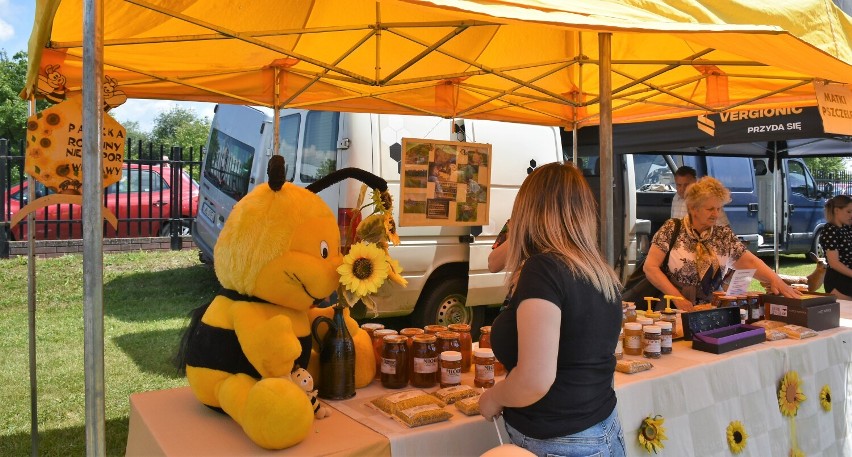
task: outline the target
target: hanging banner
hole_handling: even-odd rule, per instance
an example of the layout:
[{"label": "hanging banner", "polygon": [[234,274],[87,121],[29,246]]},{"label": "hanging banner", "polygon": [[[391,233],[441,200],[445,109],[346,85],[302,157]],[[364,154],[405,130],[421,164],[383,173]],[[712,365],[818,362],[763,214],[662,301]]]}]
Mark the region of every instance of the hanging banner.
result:
[{"label": "hanging banner", "polygon": [[[82,138],[83,134],[82,115],[82,104],[79,96],[71,97],[28,118],[27,123],[27,147],[25,161],[25,171],[48,189],[48,194],[31,202],[17,212],[11,219],[11,226],[15,225],[31,212],[53,204],[82,204],[82,186],[84,178],[82,167]],[[103,160],[102,171],[104,188],[121,180],[124,157],[126,130],[114,119],[104,112],[102,146]],[[103,208],[104,216],[113,227],[117,229],[117,219],[109,209]]]},{"label": "hanging banner", "polygon": [[487,225],[489,208],[491,157],[491,144],[485,144],[404,138],[402,142],[403,156],[401,161],[400,204],[399,226],[466,226]]},{"label": "hanging banner", "polygon": [[847,85],[841,84],[831,84],[819,82],[814,82],[814,86],[815,90],[820,114],[822,118],[825,132],[847,135],[852,135],[852,91]]}]

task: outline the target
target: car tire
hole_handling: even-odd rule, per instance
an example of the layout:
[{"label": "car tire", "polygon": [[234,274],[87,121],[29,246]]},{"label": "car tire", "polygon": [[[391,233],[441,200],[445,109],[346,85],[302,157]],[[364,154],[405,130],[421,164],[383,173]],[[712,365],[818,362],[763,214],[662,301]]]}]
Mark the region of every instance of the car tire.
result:
[{"label": "car tire", "polygon": [[818,258],[825,258],[825,253],[821,246],[819,242],[820,240],[823,229],[821,226],[815,233],[814,236],[811,249],[811,252],[815,253]]},{"label": "car tire", "polygon": [[412,318],[412,326],[421,327],[432,324],[445,325],[456,323],[463,323],[470,324],[475,339],[484,320],[485,306],[466,307],[467,282],[466,278],[452,277],[454,278],[440,278],[430,284],[428,289],[422,293],[414,310]]},{"label": "car tire", "polygon": [[[181,221],[180,223],[179,236],[191,236],[191,223],[187,221]],[[171,236],[170,222],[166,222],[161,225],[159,236],[163,237],[167,237]]]}]

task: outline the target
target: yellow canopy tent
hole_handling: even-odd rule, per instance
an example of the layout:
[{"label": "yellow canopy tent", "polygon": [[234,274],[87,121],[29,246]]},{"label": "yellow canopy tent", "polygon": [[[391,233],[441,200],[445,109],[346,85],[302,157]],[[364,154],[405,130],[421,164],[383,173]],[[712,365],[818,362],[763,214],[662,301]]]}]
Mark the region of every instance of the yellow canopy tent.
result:
[{"label": "yellow canopy tent", "polygon": [[[326,110],[435,115],[578,127],[694,115],[745,106],[762,107],[815,104],[813,81],[852,82],[852,21],[830,2],[822,0],[718,0],[703,2],[696,0],[324,0],[255,1],[207,0],[37,0],[25,96],[40,95],[57,100],[86,88],[83,170],[96,175],[99,163],[97,112],[106,98],[118,97],[204,101]],[[84,255],[87,355],[87,446],[94,455],[103,451],[103,345],[101,281],[96,280],[103,261],[94,260],[101,243],[95,228],[84,239]],[[602,141],[603,184],[611,179],[611,143]],[[602,184],[603,218],[612,217],[611,187]],[[83,184],[86,201],[98,202],[103,189],[88,181]],[[608,241],[606,224],[602,224],[602,241],[611,260],[613,247]],[[84,220],[97,229],[98,216],[84,207]],[[47,70],[60,73],[63,78],[49,79]],[[111,82],[102,94],[102,78]],[[82,61],[85,40],[88,60]]]},{"label": "yellow canopy tent", "polygon": [[[104,0],[103,73],[118,83],[115,89],[130,98],[186,100],[331,110],[434,115],[568,126],[599,124],[598,32],[611,32],[611,77],[614,123],[702,114],[748,104],[758,106],[814,104],[812,79],[852,83],[852,21],[830,2],[819,0],[785,2],[776,0],[736,1],[553,0],[543,1],[426,0],[413,2],[390,0],[338,0],[265,2]],[[38,0],[37,19],[31,39],[28,88],[38,93],[38,76],[51,64],[66,78],[66,94],[81,90],[83,6],[81,0]]]}]

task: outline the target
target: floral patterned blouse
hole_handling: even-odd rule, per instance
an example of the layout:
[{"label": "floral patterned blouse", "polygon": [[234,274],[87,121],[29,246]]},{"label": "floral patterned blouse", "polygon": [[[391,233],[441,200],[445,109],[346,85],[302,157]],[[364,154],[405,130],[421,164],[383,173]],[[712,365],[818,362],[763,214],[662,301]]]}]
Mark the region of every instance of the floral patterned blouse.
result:
[{"label": "floral patterned blouse", "polygon": [[[696,263],[696,249],[699,239],[703,239],[704,245],[714,251],[724,275],[727,264],[735,262],[743,255],[746,249],[742,242],[737,238],[729,226],[714,226],[708,229],[710,232],[700,237],[692,228],[688,216],[682,219],[681,230],[675,242],[669,258],[667,277],[674,282],[675,286],[683,285],[690,286],[699,286],[701,281],[698,275]],[[669,245],[675,227],[673,219],[669,219],[654,235],[652,242],[665,253],[669,251]]]}]

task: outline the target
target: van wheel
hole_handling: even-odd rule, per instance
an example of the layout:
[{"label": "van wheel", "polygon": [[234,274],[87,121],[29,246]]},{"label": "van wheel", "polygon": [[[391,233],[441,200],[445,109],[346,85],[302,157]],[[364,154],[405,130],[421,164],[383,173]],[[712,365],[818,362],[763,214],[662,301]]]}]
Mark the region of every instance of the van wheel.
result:
[{"label": "van wheel", "polygon": [[821,228],[816,231],[814,237],[811,252],[814,252],[818,258],[825,258],[825,253],[819,242],[820,240],[823,229]]},{"label": "van wheel", "polygon": [[469,307],[465,306],[467,289],[467,283],[466,278],[447,278],[449,279],[436,281],[435,285],[425,292],[420,298],[412,316],[412,326],[421,327],[432,324],[445,325],[457,323],[465,323],[470,324],[473,333],[477,333],[484,320],[485,311],[484,306]]},{"label": "van wheel", "polygon": [[[187,221],[181,221],[178,233],[179,236],[191,236],[191,223]],[[167,237],[171,236],[170,227],[170,223],[167,222],[162,224],[160,231],[159,236],[163,237]]]}]

